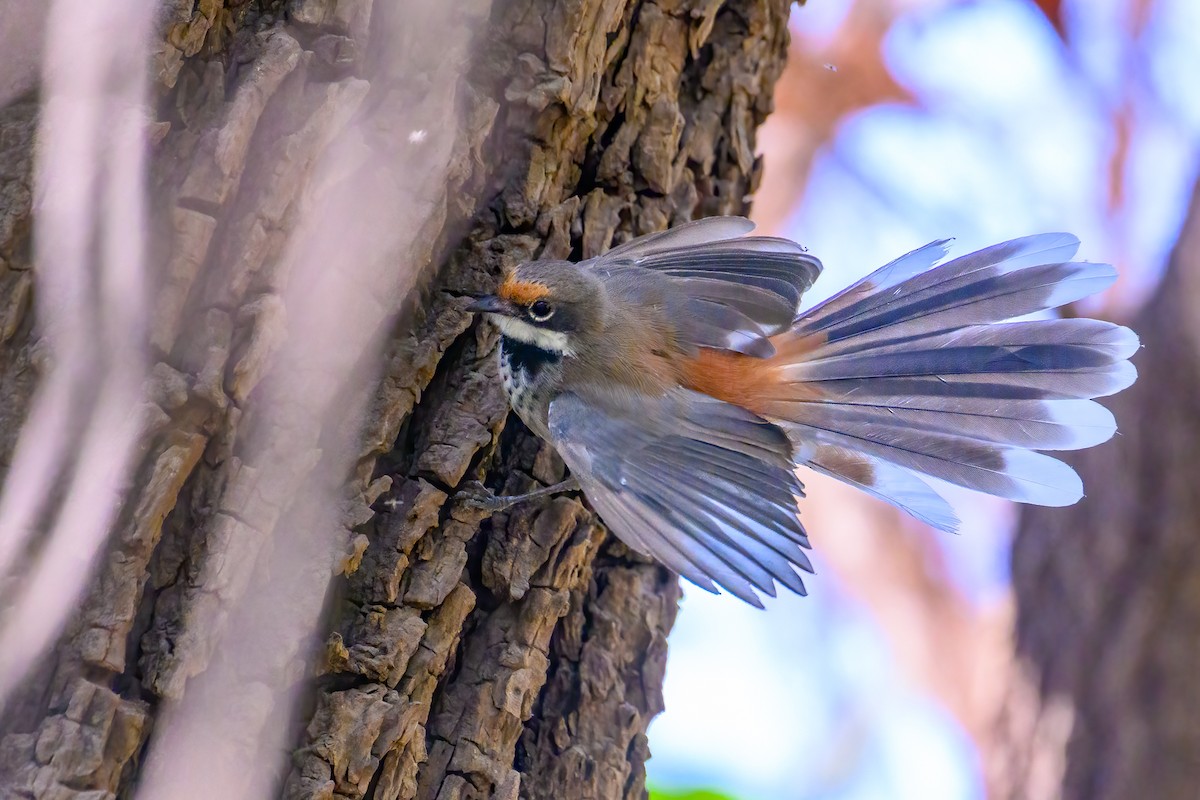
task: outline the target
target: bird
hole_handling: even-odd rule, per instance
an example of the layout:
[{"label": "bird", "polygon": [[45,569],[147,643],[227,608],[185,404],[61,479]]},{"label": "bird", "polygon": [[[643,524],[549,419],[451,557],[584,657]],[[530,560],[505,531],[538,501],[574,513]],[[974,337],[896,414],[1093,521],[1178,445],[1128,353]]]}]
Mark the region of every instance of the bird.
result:
[{"label": "bird", "polygon": [[757,607],[780,586],[806,595],[801,573],[813,573],[808,534],[801,520],[801,467],[841,480],[942,531],[956,531],[960,522],[937,486],[951,484],[1022,503],[1064,507],[1082,499],[1082,482],[1070,466],[1040,451],[1076,450],[1100,444],[1115,435],[1115,417],[1094,399],[1116,393],[1136,381],[1130,358],[1141,345],[1134,331],[1107,321],[1041,314],[1105,290],[1118,276],[1111,265],[1073,260],[1080,243],[1071,233],[1045,233],[1014,239],[947,261],[950,240],[935,241],[896,259],[804,312],[800,302],[822,271],[821,261],[792,240],[758,235],[746,217],[703,218],[630,240],[596,257],[577,262],[544,259],[524,262],[507,271],[493,294],[474,296],[467,310],[482,314],[499,329],[499,372],[512,408],[528,428],[555,449],[571,473],[564,482],[516,497],[474,497],[478,505],[495,511],[529,498],[578,488],[616,538],[710,592],[725,591]]}]

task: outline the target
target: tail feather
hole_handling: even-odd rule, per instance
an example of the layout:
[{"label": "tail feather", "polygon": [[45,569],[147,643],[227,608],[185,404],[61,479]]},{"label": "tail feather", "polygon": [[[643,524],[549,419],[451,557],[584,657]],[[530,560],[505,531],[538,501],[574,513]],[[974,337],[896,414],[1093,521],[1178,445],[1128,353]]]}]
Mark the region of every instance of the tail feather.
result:
[{"label": "tail feather", "polygon": [[814,359],[781,371],[789,377],[810,381],[861,378],[990,373],[1003,374],[1026,372],[1059,372],[1091,369],[1109,366],[1124,359],[1115,348],[1063,342],[1031,344],[958,344],[915,348],[868,350],[846,355]]},{"label": "tail feather", "polygon": [[986,413],[972,413],[950,403],[948,409],[936,410],[890,405],[838,404],[807,403],[784,411],[788,419],[809,421],[816,427],[854,430],[878,437],[898,429],[939,435],[958,436],[976,441],[1042,450],[1077,450],[1103,443],[1115,434],[1116,424],[1111,412],[1091,400],[1064,400],[1060,401],[1015,401],[1003,404],[992,403]]},{"label": "tail feather", "polygon": [[896,259],[824,301],[804,316],[811,321],[818,314],[834,323],[839,315],[850,314],[866,298],[878,297],[907,280],[928,270],[943,259],[948,252],[950,239],[932,242]]},{"label": "tail feather", "polygon": [[[1129,329],[1107,322],[1083,318],[1069,320],[1049,319],[970,325],[939,334],[909,333],[903,336],[891,336],[882,340],[864,336],[824,343],[820,355],[821,362],[869,349],[873,355],[878,355],[952,347],[993,346],[1071,345],[1087,347],[1109,353],[1114,361],[1128,359],[1140,346],[1138,339]],[[809,357],[805,363],[812,363],[815,359]]]},{"label": "tail feather", "polygon": [[885,499],[937,528],[952,530],[958,523],[946,502],[920,476],[926,476],[1016,501],[1054,506],[1072,504],[1082,497],[1082,482],[1069,466],[1037,450],[1069,450],[1093,446],[1109,439],[1117,430],[1112,414],[1091,399],[1113,393],[1133,383],[1137,372],[1127,360],[1139,346],[1136,335],[1124,327],[1089,319],[1010,320],[1077,300],[1109,286],[1117,273],[1108,265],[1069,261],[1079,244],[1073,235],[1046,233],[998,245],[929,269],[946,248],[938,241],[897,260],[798,318],[788,331],[771,338],[778,354],[770,360],[772,380],[757,384],[750,408],[783,426],[795,444],[799,462]]},{"label": "tail feather", "polygon": [[948,240],[937,241],[916,250],[884,266],[813,309],[798,322],[803,331],[815,330],[849,321],[857,317],[923,291],[940,292],[939,287],[956,279],[990,268],[1001,274],[1035,266],[1065,262],[1073,257],[1079,246],[1079,240],[1071,234],[1051,233],[1030,236],[997,245],[957,258],[935,269],[930,269],[947,251]]},{"label": "tail feather", "polygon": [[[1111,395],[1129,386],[1136,378],[1136,371],[1130,362],[1122,361],[1110,365],[1076,370],[1005,373],[977,373],[888,376],[864,378],[834,379],[817,382],[793,384],[802,395],[819,393],[820,398],[830,402],[853,402],[862,398],[883,399],[899,403],[909,396],[928,395],[967,398],[992,398],[998,400],[1043,399],[1089,399]],[[785,384],[782,388],[786,400],[788,390]]]},{"label": "tail feather", "polygon": [[807,435],[818,441],[834,444],[884,460],[919,473],[951,483],[1015,501],[1050,506],[1070,505],[1082,498],[1082,487],[1078,477],[1066,464],[1043,454],[1019,448],[980,442],[966,437],[895,429],[884,431],[858,429],[839,420],[838,430],[790,421],[783,424],[800,437]]},{"label": "tail feather", "polygon": [[[1073,302],[1107,288],[1116,278],[1116,271],[1109,265],[1080,262],[1033,266],[1011,273],[997,267],[979,270],[922,290],[892,297],[882,304],[839,322],[805,317],[796,331],[808,334],[820,332],[831,342],[857,337],[866,337],[859,344],[881,341],[896,334],[898,326],[907,323],[906,335],[939,333],[981,323],[998,322]],[[907,288],[903,284],[893,292]]]},{"label": "tail feather", "polygon": [[878,458],[838,444],[818,443],[802,427],[788,426],[800,445],[809,452],[803,458],[804,464],[812,470],[843,481],[871,495],[890,503],[934,528],[950,532],[958,531],[959,520],[949,503],[913,472]]}]

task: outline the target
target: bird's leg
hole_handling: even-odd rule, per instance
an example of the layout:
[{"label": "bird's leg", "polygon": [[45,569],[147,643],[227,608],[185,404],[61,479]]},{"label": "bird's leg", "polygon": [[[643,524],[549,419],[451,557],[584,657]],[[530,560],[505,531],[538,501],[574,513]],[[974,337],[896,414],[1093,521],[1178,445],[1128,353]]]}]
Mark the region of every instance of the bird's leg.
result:
[{"label": "bird's leg", "polygon": [[518,495],[504,496],[496,496],[479,481],[469,481],[457,493],[456,498],[470,507],[495,513],[505,510],[518,503],[543,497],[579,490],[580,486],[576,478],[572,476],[559,483]]}]

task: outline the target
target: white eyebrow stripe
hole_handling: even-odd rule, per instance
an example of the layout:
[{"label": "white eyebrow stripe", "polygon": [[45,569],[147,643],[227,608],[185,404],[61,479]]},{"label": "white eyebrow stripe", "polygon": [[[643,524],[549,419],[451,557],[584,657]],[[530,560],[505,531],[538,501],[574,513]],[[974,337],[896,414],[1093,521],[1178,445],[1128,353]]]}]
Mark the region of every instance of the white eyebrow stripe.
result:
[{"label": "white eyebrow stripe", "polygon": [[571,355],[573,351],[569,344],[568,336],[565,332],[549,330],[535,326],[523,320],[508,316],[496,314],[488,314],[504,335],[548,351],[559,353],[563,355]]}]

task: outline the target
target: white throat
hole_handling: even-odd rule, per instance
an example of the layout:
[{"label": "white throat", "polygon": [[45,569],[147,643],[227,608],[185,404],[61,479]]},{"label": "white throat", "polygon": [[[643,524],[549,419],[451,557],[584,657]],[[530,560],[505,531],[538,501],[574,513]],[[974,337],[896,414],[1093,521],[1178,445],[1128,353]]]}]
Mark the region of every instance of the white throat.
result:
[{"label": "white throat", "polygon": [[500,314],[489,315],[504,335],[547,351],[569,356],[573,353],[565,332],[549,330],[535,326],[524,320]]}]

